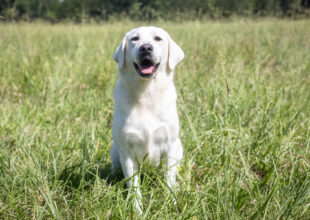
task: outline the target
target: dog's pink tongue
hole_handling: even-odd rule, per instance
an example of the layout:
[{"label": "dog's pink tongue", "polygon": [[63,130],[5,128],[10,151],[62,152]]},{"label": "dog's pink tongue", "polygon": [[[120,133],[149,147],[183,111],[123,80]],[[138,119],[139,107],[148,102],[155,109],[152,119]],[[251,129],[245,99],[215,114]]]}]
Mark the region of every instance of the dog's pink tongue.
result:
[{"label": "dog's pink tongue", "polygon": [[140,71],[144,74],[151,74],[153,71],[155,67],[153,66],[146,67],[140,66]]}]

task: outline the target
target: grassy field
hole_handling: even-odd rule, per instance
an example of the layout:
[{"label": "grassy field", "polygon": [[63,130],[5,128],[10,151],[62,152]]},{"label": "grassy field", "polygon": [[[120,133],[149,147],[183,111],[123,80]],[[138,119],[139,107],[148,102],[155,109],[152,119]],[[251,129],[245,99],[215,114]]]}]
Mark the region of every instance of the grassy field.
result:
[{"label": "grassy field", "polygon": [[[179,24],[167,23],[154,23],[168,31],[185,52],[186,58],[176,69],[175,79],[178,95],[178,106],[181,128],[180,134],[184,149],[184,157],[179,177],[180,189],[174,193],[177,200],[177,206],[173,205],[173,200],[165,192],[164,177],[147,168],[142,183],[144,219],[310,219],[310,25],[310,21],[265,20],[260,21],[208,22],[195,22]],[[0,24],[0,219],[120,219],[140,218],[133,211],[130,195],[123,179],[111,177],[109,171],[111,164],[109,153],[112,141],[111,128],[113,109],[112,91],[118,78],[117,65],[111,56],[127,30],[143,24],[139,23],[118,23],[99,25],[47,24],[37,23],[33,24]]]}]

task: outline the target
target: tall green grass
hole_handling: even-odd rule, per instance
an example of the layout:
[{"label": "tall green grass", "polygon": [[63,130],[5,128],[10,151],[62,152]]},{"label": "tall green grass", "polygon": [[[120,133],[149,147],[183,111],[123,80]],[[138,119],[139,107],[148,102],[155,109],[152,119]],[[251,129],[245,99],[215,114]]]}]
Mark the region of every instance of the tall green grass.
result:
[{"label": "tall green grass", "polygon": [[[310,219],[310,213],[310,54],[310,21],[265,20],[261,21],[212,22],[206,23],[195,22],[178,24],[174,23],[153,24],[165,28],[185,51],[186,59],[176,68],[175,81],[178,93],[178,107],[181,129],[180,134],[184,147],[184,158],[178,179],[180,189],[174,192],[177,200],[177,206],[166,192],[163,176],[151,169],[146,169],[142,184],[144,211],[143,218],[152,219]],[[118,78],[116,64],[111,57],[126,31],[143,23],[109,23],[102,25],[38,24],[0,24],[0,219],[7,219],[114,219],[141,218],[134,213],[131,195],[124,185],[125,180],[112,178],[109,172],[111,164],[109,153],[112,141],[111,128],[113,109],[112,90]]]}]

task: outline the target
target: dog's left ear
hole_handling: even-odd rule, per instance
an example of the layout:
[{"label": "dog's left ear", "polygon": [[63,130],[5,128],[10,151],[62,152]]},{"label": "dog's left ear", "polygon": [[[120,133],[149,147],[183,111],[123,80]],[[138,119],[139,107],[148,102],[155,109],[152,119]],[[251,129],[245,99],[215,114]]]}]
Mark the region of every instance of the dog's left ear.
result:
[{"label": "dog's left ear", "polygon": [[173,71],[176,66],[179,62],[183,60],[184,56],[184,52],[182,50],[172,39],[168,33],[168,66],[171,71]]},{"label": "dog's left ear", "polygon": [[113,56],[114,60],[118,63],[118,69],[121,70],[125,64],[125,58],[126,48],[127,34],[126,34],[123,39],[121,43],[117,48]]}]

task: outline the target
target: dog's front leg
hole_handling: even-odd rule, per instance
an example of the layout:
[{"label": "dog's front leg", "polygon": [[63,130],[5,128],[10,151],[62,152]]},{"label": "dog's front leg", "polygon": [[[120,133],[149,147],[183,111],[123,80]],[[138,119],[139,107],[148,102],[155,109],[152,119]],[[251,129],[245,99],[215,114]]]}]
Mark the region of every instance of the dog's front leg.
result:
[{"label": "dog's front leg", "polygon": [[166,161],[167,170],[165,178],[168,185],[170,189],[173,189],[176,185],[176,177],[178,173],[178,169],[183,156],[183,148],[181,142],[179,138],[177,138],[171,145],[168,151],[167,156],[167,163]]},{"label": "dog's front leg", "polygon": [[[142,198],[141,193],[139,187],[139,182],[138,165],[127,153],[126,157],[125,155],[121,155],[121,164],[123,173],[125,178],[129,178],[129,179],[126,184],[128,185],[126,186],[134,192],[135,199],[134,200],[134,206],[138,214],[142,214]],[[130,195],[129,193],[128,197]]]}]

